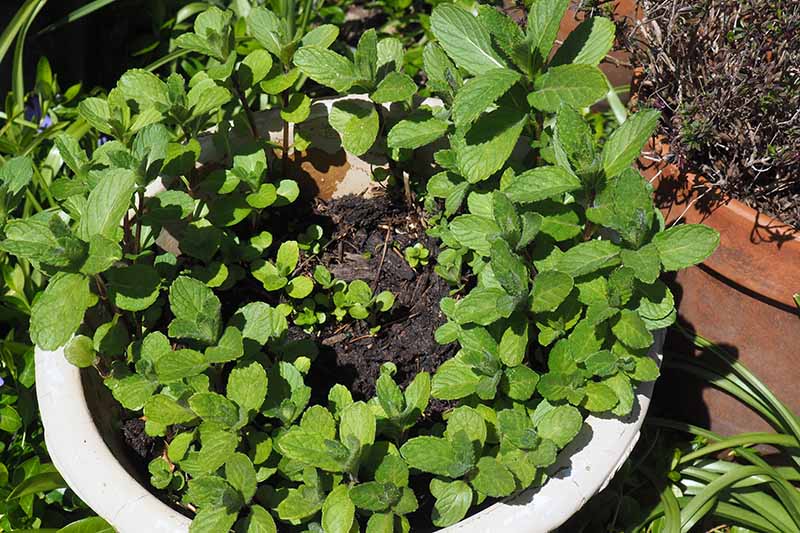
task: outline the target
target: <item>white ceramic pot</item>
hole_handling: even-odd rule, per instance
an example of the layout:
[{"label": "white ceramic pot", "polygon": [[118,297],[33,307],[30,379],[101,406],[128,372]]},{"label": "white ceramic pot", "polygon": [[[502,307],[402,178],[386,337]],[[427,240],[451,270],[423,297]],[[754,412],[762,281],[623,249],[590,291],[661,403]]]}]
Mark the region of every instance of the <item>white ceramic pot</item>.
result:
[{"label": "white ceramic pot", "polygon": [[[148,479],[138,479],[123,450],[118,429],[114,428],[115,410],[108,407],[115,403],[93,369],[80,370],[67,362],[61,349],[49,352],[37,348],[35,353],[37,394],[47,447],[53,462],[72,490],[120,533],[187,533],[190,519],[163,503],[147,489]],[[498,503],[444,530],[453,533],[493,533],[497,532],[544,533],[561,525],[611,480],[633,449],[650,402],[653,383],[641,384],[637,391],[637,404],[631,414],[622,419],[590,416],[580,434],[559,456],[559,461],[548,470],[553,475],[542,487],[532,488]],[[384,157],[368,153],[361,157],[342,153],[337,136],[327,123],[327,111],[335,100],[329,99],[314,103],[311,118],[302,125],[305,135],[311,136],[317,158],[329,158],[318,169],[313,158],[298,163],[314,182],[323,196],[334,197],[352,193],[363,194],[376,185],[371,179],[372,169],[387,164]],[[281,136],[279,118],[273,111],[257,114],[257,124],[262,134],[268,133],[277,142]],[[203,141],[203,162],[218,160],[219,155],[209,137]],[[663,332],[658,332],[650,355],[660,361],[664,338]],[[150,193],[156,193],[159,187],[153,187]]]}]

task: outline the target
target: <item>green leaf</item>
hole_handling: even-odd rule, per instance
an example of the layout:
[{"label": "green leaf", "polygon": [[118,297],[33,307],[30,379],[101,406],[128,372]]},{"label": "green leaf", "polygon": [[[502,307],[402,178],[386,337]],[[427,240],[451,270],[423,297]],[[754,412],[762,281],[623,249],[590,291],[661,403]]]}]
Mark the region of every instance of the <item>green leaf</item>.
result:
[{"label": "green leaf", "polygon": [[495,276],[507,293],[515,297],[522,297],[527,295],[529,284],[529,272],[522,259],[515,253],[511,249],[506,240],[498,239],[493,244],[491,250],[491,265]]},{"label": "green leaf", "polygon": [[169,297],[170,307],[175,318],[169,325],[169,335],[173,337],[194,339],[209,344],[214,343],[219,336],[221,321],[220,311],[221,307],[219,299],[214,294],[205,284],[198,280],[184,276],[179,276],[170,287]]},{"label": "green leaf", "polygon": [[401,447],[400,452],[408,465],[421,471],[449,477],[451,473],[452,466],[456,463],[457,459],[451,443],[447,439],[427,436],[421,436],[410,439]]},{"label": "green leaf", "polygon": [[549,68],[545,73],[537,78],[534,86],[535,90],[528,95],[528,102],[538,110],[556,113],[563,104],[578,108],[588,107],[604,97],[608,91],[608,83],[604,74],[597,67],[589,65],[573,64]]},{"label": "green leaf", "polygon": [[111,113],[107,101],[101,98],[93,97],[89,97],[81,101],[78,106],[78,112],[92,127],[103,133],[110,134],[114,132],[109,124]]},{"label": "green leaf", "polygon": [[206,507],[199,510],[192,521],[189,529],[189,533],[217,533],[229,531],[236,521],[237,513],[231,511],[225,507]]},{"label": "green leaf", "polygon": [[556,125],[553,142],[558,160],[558,148],[562,150],[567,157],[567,161],[558,161],[560,166],[568,170],[575,169],[578,174],[583,175],[585,171],[595,170],[596,157],[594,135],[588,123],[583,117],[581,113],[570,106],[562,106],[559,110],[556,120]]},{"label": "green leaf", "polygon": [[377,71],[377,63],[378,59],[377,46],[377,33],[374,28],[370,28],[361,34],[354,55],[355,72],[360,84],[369,88],[373,88]]},{"label": "green leaf", "polygon": [[688,267],[702,262],[710,256],[718,247],[720,240],[719,232],[711,227],[699,224],[685,224],[672,227],[654,236],[653,242],[658,250],[661,261],[666,271],[673,271]]},{"label": "green leaf", "polygon": [[558,260],[556,264],[558,270],[574,277],[585,275],[604,268],[615,266],[620,263],[619,254],[620,250],[618,246],[609,241],[603,240],[595,240],[591,241],[583,242],[566,251]]},{"label": "green leaf", "polygon": [[590,412],[606,412],[611,410],[618,404],[619,400],[614,390],[604,384],[591,381],[586,384],[586,397],[582,405]]},{"label": "green leaf", "polygon": [[265,78],[269,73],[273,64],[272,57],[266,50],[256,49],[248,54],[242,61],[238,69],[237,73],[241,85],[245,88],[250,88],[255,86]]},{"label": "green leaf", "polygon": [[79,334],[71,339],[64,349],[64,353],[67,360],[72,364],[80,368],[85,368],[93,365],[97,356],[91,338]]},{"label": "green leaf", "polygon": [[231,325],[240,329],[244,338],[251,339],[262,345],[267,343],[269,339],[279,338],[288,328],[286,318],[280,311],[263,302],[251,302],[238,310],[231,321]]},{"label": "green leaf", "polygon": [[325,407],[318,405],[313,405],[304,412],[299,425],[303,428],[320,434],[327,439],[335,439],[337,426],[332,414]]},{"label": "green leaf", "polygon": [[620,254],[621,259],[624,266],[632,269],[635,277],[639,280],[647,284],[651,284],[655,282],[659,275],[661,270],[661,260],[656,244],[650,243],[637,250],[622,250]]},{"label": "green leaf", "polygon": [[498,348],[499,356],[501,360],[506,366],[513,367],[521,364],[527,353],[529,337],[528,326],[529,322],[527,318],[523,313],[517,312],[510,316],[508,326],[503,333]]},{"label": "green leaf", "polygon": [[190,408],[201,418],[205,421],[215,422],[227,427],[233,427],[239,420],[239,411],[236,405],[222,395],[212,392],[199,392],[191,396],[188,401]]},{"label": "green leaf", "polygon": [[451,61],[440,45],[434,42],[429,42],[425,47],[423,53],[424,70],[428,78],[428,86],[435,92],[439,93],[452,100],[453,92],[464,83],[459,70]]},{"label": "green leaf", "polygon": [[153,267],[143,264],[136,264],[110,270],[106,274],[109,284],[109,299],[120,309],[131,311],[143,311],[150,307],[158,298],[161,279],[159,274]]},{"label": "green leaf", "polygon": [[385,511],[399,501],[401,495],[399,490],[394,485],[381,483],[373,481],[359,484],[352,487],[349,492],[349,497],[357,508],[369,511],[376,512]]},{"label": "green leaf", "polygon": [[211,363],[223,363],[235,360],[242,356],[244,353],[243,339],[242,334],[239,329],[230,326],[225,329],[216,346],[207,348],[205,352],[206,359]]},{"label": "green leaf", "polygon": [[54,350],[66,344],[81,324],[86,310],[95,304],[97,297],[91,293],[89,279],[83,275],[66,273],[55,275],[45,289],[35,300],[31,310],[30,333],[31,339],[34,344],[45,350]]},{"label": "green leaf", "polygon": [[250,508],[250,514],[240,523],[242,524],[241,531],[243,533],[277,533],[277,527],[273,518],[268,511],[258,505],[252,505]]},{"label": "green leaf", "polygon": [[481,115],[466,134],[452,139],[455,150],[459,169],[464,177],[471,183],[477,183],[486,179],[496,172],[501,169],[512,153],[527,120],[527,115],[515,107],[501,106],[491,112]]},{"label": "green leaf", "polygon": [[457,303],[453,319],[461,325],[473,323],[486,326],[502,318],[507,318],[513,312],[515,305],[515,300],[502,289],[498,288],[484,288],[476,287],[468,295]]},{"label": "green leaf", "polygon": [[574,284],[573,278],[568,274],[558,271],[549,270],[538,273],[534,280],[533,288],[531,292],[531,311],[536,313],[548,311],[554,311],[567,297],[572,291]]},{"label": "green leaf", "polygon": [[355,507],[348,494],[349,488],[345,485],[339,485],[330,492],[326,498],[322,508],[322,518],[321,523],[323,528],[326,533],[349,533],[353,525],[355,517]]},{"label": "green leaf", "polygon": [[312,279],[307,276],[300,276],[290,280],[286,287],[287,294],[292,298],[297,299],[302,299],[307,297],[313,292],[314,284]]},{"label": "green leaf", "polygon": [[196,84],[190,90],[187,96],[187,102],[192,112],[192,117],[200,117],[210,112],[214,112],[230,101],[232,97],[231,93],[225,88],[218,85],[211,79],[203,79]]},{"label": "green leaf", "polygon": [[444,400],[453,400],[460,399],[475,393],[480,377],[473,371],[471,367],[455,359],[451,359],[446,361],[439,367],[434,375],[432,382],[432,395],[436,398]]},{"label": "green leaf", "polygon": [[256,472],[251,460],[245,455],[237,452],[228,459],[225,464],[225,478],[240,494],[244,502],[247,503],[252,499],[256,492],[257,485]]},{"label": "green leaf", "polygon": [[388,512],[384,513],[372,513],[369,518],[367,524],[366,533],[393,533],[395,516],[392,512]]},{"label": "green leaf", "polygon": [[370,99],[374,102],[380,104],[405,101],[411,98],[417,91],[417,86],[411,77],[404,73],[392,71],[380,82],[376,90],[370,94]]},{"label": "green leaf", "polygon": [[209,367],[209,363],[201,353],[190,349],[181,349],[166,353],[158,359],[155,364],[155,368],[159,379],[162,383],[168,383],[196,375],[201,373]]},{"label": "green leaf", "polygon": [[474,409],[468,406],[460,406],[451,411],[447,419],[447,426],[445,432],[445,437],[449,440],[453,441],[457,440],[456,433],[463,432],[471,442],[476,443],[481,447],[485,444],[487,437],[487,430],[485,422],[482,416]]},{"label": "green leaf", "polygon": [[85,216],[81,219],[78,229],[79,236],[87,241],[94,235],[101,235],[115,241],[123,218],[130,206],[135,183],[135,173],[126,169],[112,168],[101,172],[99,181],[89,194],[85,211]]},{"label": "green leaf", "polygon": [[165,425],[180,424],[190,422],[196,418],[196,415],[189,409],[180,404],[173,399],[163,394],[157,394],[149,398],[144,405],[144,414],[148,421]]},{"label": "green leaf", "polygon": [[115,529],[101,517],[87,517],[73,522],[55,532],[57,533],[114,533]]},{"label": "green leaf", "polygon": [[530,4],[527,25],[527,38],[537,60],[537,67],[543,66],[549,57],[559,29],[560,24],[569,4],[569,0],[538,0]]},{"label": "green leaf", "polygon": [[344,466],[342,461],[332,455],[329,447],[325,443],[331,443],[330,439],[326,439],[320,434],[294,425],[286,432],[280,435],[275,442],[275,449],[286,457],[331,472],[341,472]]},{"label": "green leaf", "polygon": [[428,113],[412,115],[410,118],[402,120],[393,126],[388,134],[387,143],[390,148],[398,149],[402,148],[413,149],[429,144],[443,136],[448,131],[448,125],[446,121],[431,117]]},{"label": "green leaf", "polygon": [[653,343],[653,336],[647,328],[645,323],[636,311],[623,309],[618,319],[612,327],[612,331],[622,343],[631,348],[638,349],[645,349],[650,347]]},{"label": "green leaf", "polygon": [[505,369],[503,382],[501,384],[509,398],[519,401],[526,401],[530,399],[535,390],[539,380],[539,375],[534,371],[528,367],[521,364],[517,366]]},{"label": "green leaf", "polygon": [[111,267],[118,261],[122,259],[122,249],[118,243],[101,235],[95,235],[89,238],[89,251],[86,260],[81,268],[81,272],[90,275],[98,274],[107,270]]},{"label": "green leaf", "polygon": [[73,234],[57,214],[45,212],[23,219],[10,220],[5,227],[5,240],[0,243],[0,249],[22,258],[61,268],[72,270],[76,269],[86,257],[86,245]]},{"label": "green leaf", "polygon": [[574,439],[580,430],[583,424],[583,419],[578,409],[570,405],[561,405],[555,407],[542,416],[538,422],[536,428],[541,438],[552,440],[561,449]]},{"label": "green leaf", "polygon": [[141,410],[146,402],[158,388],[158,384],[138,373],[124,373],[121,375],[113,375],[105,380],[115,399],[121,403],[127,409],[133,411]]},{"label": "green leaf", "polygon": [[[0,182],[5,188],[9,195],[15,196],[28,186],[33,176],[33,162],[30,156],[17,156],[6,161],[0,168]],[[86,156],[79,147],[75,147],[76,143],[72,137],[66,134],[56,137],[55,141],[63,160],[77,174],[75,167],[80,169],[87,163]],[[72,141],[65,141],[65,138]]]},{"label": "green leaf", "polygon": [[436,478],[431,480],[430,485],[431,494],[436,498],[431,516],[433,524],[438,527],[446,527],[462,520],[472,504],[473,496],[472,489],[464,482],[459,480],[448,482]]},{"label": "green leaf", "polygon": [[309,117],[311,109],[311,100],[308,95],[300,93],[295,93],[290,96],[287,106],[280,111],[281,117],[284,121],[292,123],[300,123],[304,121]]},{"label": "green leaf", "polygon": [[339,34],[339,29],[337,26],[330,24],[323,24],[311,30],[302,37],[301,43],[303,46],[307,46],[311,45],[326,48],[334,43]]},{"label": "green leaf", "polygon": [[612,48],[615,37],[616,29],[615,25],[611,20],[601,17],[592,17],[584,20],[569,34],[557,51],[550,64],[554,66],[569,64],[584,64],[596,66],[602,61]]},{"label": "green leaf", "polygon": [[643,147],[656,128],[660,117],[660,111],[649,109],[644,109],[631,116],[617,129],[610,135],[603,148],[603,167],[607,177],[615,176],[631,165],[638,157]]},{"label": "green leaf", "polygon": [[504,62],[493,49],[489,32],[474,16],[464,9],[454,4],[441,4],[434,8],[430,20],[431,30],[441,46],[459,67],[463,68],[475,76],[492,69],[505,67]]},{"label": "green leaf", "polygon": [[333,51],[316,46],[305,46],[296,51],[293,61],[303,74],[321,84],[343,93],[349,90],[357,80],[357,76],[354,65],[349,60]]},{"label": "green leaf", "polygon": [[550,166],[543,166],[525,172],[515,177],[511,183],[504,191],[510,200],[519,203],[527,203],[540,201],[582,188],[581,182],[576,177],[566,170],[560,167]]},{"label": "green leaf", "polygon": [[332,127],[340,134],[343,147],[349,152],[358,156],[362,155],[368,151],[375,141],[380,127],[378,114],[373,105],[364,101],[351,99],[337,101],[330,110],[329,120]]},{"label": "green leaf", "polygon": [[452,108],[452,117],[456,127],[464,127],[471,124],[488,108],[510,89],[510,88],[522,78],[518,72],[505,68],[489,70],[466,83],[456,94]]},{"label": "green leaf", "polygon": [[17,485],[7,496],[6,501],[23,498],[29,495],[43,493],[58,489],[67,487],[66,483],[58,472],[44,472],[30,476]]},{"label": "green leaf", "polygon": [[130,69],[122,75],[117,85],[126,99],[135,101],[142,108],[153,107],[160,112],[170,109],[171,105],[166,84],[155,75],[148,71],[140,69]]},{"label": "green leaf", "polygon": [[465,247],[475,251],[482,256],[489,256],[491,252],[491,242],[500,231],[500,228],[490,219],[476,215],[462,215],[453,219],[450,224],[449,228],[453,235],[459,243]]},{"label": "green leaf", "polygon": [[266,397],[268,384],[267,375],[262,365],[255,360],[235,368],[231,370],[228,380],[226,390],[227,397],[247,411],[259,411]]},{"label": "green leaf", "polygon": [[281,58],[283,48],[288,42],[290,38],[286,33],[284,24],[278,16],[270,10],[260,6],[255,6],[249,13],[246,21],[248,32],[266,49],[276,57]]},{"label": "green leaf", "polygon": [[342,410],[340,417],[339,437],[343,443],[347,443],[349,437],[354,437],[360,444],[362,448],[375,442],[376,424],[375,417],[370,408],[363,402],[359,401],[351,404]]},{"label": "green leaf", "polygon": [[473,487],[482,494],[492,497],[502,497],[511,494],[516,488],[516,483],[512,474],[505,466],[496,459],[488,456],[485,456],[480,458],[476,466],[477,471],[470,481]]}]

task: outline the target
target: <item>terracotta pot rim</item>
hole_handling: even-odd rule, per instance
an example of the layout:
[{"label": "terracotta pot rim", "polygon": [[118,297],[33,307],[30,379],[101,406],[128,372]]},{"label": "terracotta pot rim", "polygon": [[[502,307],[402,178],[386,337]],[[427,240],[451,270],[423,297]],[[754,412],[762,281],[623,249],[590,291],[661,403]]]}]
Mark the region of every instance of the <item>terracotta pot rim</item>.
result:
[{"label": "terracotta pot rim", "polygon": [[[791,312],[798,312],[793,300],[793,294],[800,291],[800,230],[772,216],[757,210],[734,198],[727,196],[717,201],[708,209],[698,210],[696,185],[710,182],[700,175],[680,171],[676,165],[671,163],[649,162],[642,167],[645,175],[653,179],[656,189],[667,182],[676,182],[683,197],[664,203],[662,210],[668,225],[680,219],[693,223],[703,223],[718,230],[721,235],[720,248],[700,266],[705,270],[735,285],[737,289],[765,302]],[[669,144],[657,139],[648,146],[657,154],[664,154],[669,151]]]}]

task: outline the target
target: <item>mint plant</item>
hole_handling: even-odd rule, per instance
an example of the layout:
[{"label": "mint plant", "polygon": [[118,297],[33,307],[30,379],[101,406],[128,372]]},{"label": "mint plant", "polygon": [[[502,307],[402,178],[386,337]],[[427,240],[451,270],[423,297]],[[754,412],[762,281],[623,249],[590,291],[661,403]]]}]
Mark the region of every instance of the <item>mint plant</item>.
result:
[{"label": "mint plant", "polygon": [[412,268],[416,268],[419,265],[425,266],[429,263],[430,251],[421,243],[417,243],[410,247],[407,247],[404,251],[404,256],[406,260]]},{"label": "mint plant", "polygon": [[[32,304],[31,339],[44,350],[61,348],[75,366],[96,368],[118,402],[165,444],[165,451],[147,464],[151,484],[163,497],[194,512],[191,532],[306,530],[332,533],[408,531],[419,500],[413,476],[425,475],[434,501],[431,522],[440,528],[461,521],[474,506],[544,483],[559,453],[577,437],[588,413],[623,416],[633,411],[636,383],[656,379],[659,367],[648,355],[656,331],[675,321],[674,297],[658,275],[704,261],[717,245],[719,235],[702,225],[667,227],[652,202],[650,187],[632,166],[659,116],[648,109],[632,115],[599,147],[582,111],[608,93],[608,83],[597,66],[613,41],[613,24],[592,18],[550,54],[566,0],[543,0],[533,3],[525,31],[494,8],[480,6],[475,15],[451,3],[436,6],[430,20],[434,38],[424,51],[427,88],[441,97],[441,104],[415,105],[416,84],[403,70],[404,52],[398,40],[366,31],[351,58],[332,51],[335,28],[295,26],[286,8],[279,15],[258,6],[243,20],[213,6],[197,17],[193,30],[175,41],[205,65],[187,81],[178,71],[163,79],[144,70],[127,71],[111,92],[82,100],[78,112],[95,131],[112,139],[96,148],[63,134],[54,142],[70,173],[53,183],[53,208],[6,222],[0,248],[35,266],[50,282]],[[298,90],[301,74],[348,97],[333,104],[328,118],[348,152],[384,151],[403,172],[406,199],[414,186],[427,197],[429,233],[442,241],[435,271],[454,287],[440,305],[447,321],[434,332],[438,343],[457,343],[457,353],[431,375],[424,371],[400,384],[393,363],[382,366],[373,398],[355,398],[343,384],[322,392],[312,388],[323,369],[313,337],[332,316],[338,321],[365,320],[375,334],[396,298],[362,280],[340,281],[322,264],[309,262],[323,250],[321,228],[312,225],[299,234],[272,234],[283,208],[301,200],[298,186],[286,173],[287,133],[278,157],[258,126],[257,108],[273,95],[286,123],[299,123],[309,116],[310,97]],[[27,165],[9,161],[0,171],[13,200],[29,181]],[[435,174],[427,180],[408,173],[416,149],[433,144]],[[421,269],[432,257],[420,242],[405,253]],[[426,416],[430,400],[453,402],[441,421]],[[215,149],[216,165],[200,166],[202,146]],[[387,103],[400,103],[401,117],[389,119],[384,112]],[[150,195],[157,178],[166,190]],[[300,339],[293,325],[313,335]]]}]

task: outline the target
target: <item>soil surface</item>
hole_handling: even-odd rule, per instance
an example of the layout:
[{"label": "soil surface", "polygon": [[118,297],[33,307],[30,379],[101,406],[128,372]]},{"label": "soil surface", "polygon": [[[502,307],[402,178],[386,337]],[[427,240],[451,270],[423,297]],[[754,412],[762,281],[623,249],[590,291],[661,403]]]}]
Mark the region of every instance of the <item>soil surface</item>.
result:
[{"label": "soil surface", "polygon": [[[427,265],[412,269],[402,255],[405,248],[420,242],[436,256],[437,250],[435,241],[426,235],[422,216],[407,208],[403,200],[385,196],[369,199],[349,195],[320,206],[319,213],[330,220],[334,228],[329,245],[319,259],[338,279],[349,281],[360,279],[369,283],[375,293],[386,290],[391,291],[396,299],[392,312],[379,315],[380,330],[373,335],[364,321],[347,320],[341,323],[331,320],[325,324],[319,336],[320,353],[309,375],[309,381],[324,394],[333,383],[343,383],[357,398],[368,399],[375,394],[375,384],[382,363],[391,362],[397,365],[396,381],[404,388],[420,371],[434,372],[441,363],[455,355],[456,345],[439,345],[434,338],[434,331],[446,320],[439,307],[439,301],[449,293],[449,285],[433,271],[433,260]],[[433,401],[427,414],[437,414],[448,407],[447,403]]]}]

